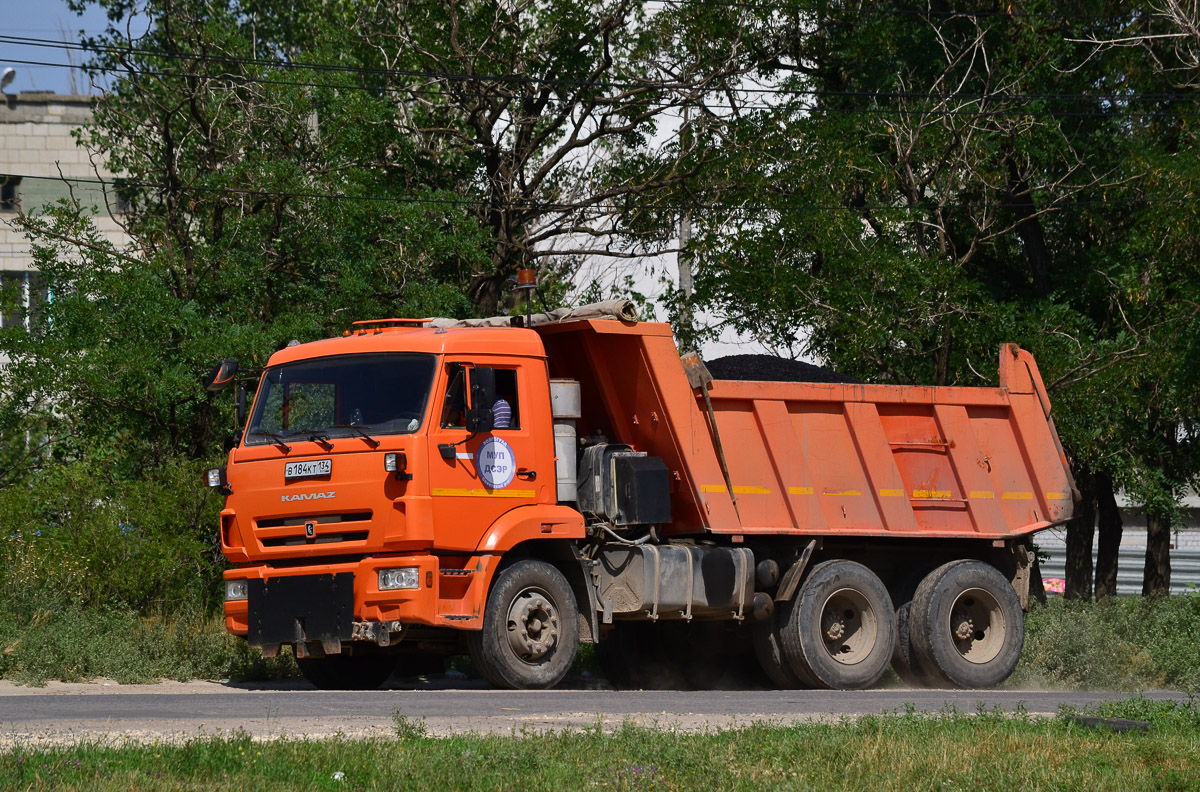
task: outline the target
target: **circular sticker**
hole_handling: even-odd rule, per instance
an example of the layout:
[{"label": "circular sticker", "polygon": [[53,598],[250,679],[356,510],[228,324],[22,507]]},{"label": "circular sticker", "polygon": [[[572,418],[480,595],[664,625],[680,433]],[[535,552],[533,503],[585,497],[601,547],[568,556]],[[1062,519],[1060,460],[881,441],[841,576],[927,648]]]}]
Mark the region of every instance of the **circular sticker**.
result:
[{"label": "circular sticker", "polygon": [[505,440],[497,437],[489,437],[480,446],[476,454],[476,466],[479,477],[489,489],[502,489],[508,486],[513,480],[516,469],[515,456],[511,447]]}]

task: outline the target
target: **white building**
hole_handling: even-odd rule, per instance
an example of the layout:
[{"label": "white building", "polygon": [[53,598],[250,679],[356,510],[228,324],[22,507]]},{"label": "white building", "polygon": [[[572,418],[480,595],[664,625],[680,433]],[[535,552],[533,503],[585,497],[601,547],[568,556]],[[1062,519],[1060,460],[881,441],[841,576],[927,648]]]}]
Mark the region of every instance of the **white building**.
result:
[{"label": "white building", "polygon": [[[78,145],[72,133],[91,118],[93,96],[63,95],[44,92],[22,92],[0,96],[0,259],[0,281],[7,297],[15,291],[23,308],[27,309],[48,296],[35,271],[28,243],[12,221],[21,214],[36,212],[60,200],[73,197],[86,206],[94,206],[98,229],[117,243],[124,241],[125,235],[113,215],[119,212],[117,197],[111,190],[106,194],[98,182],[109,181],[111,174]],[[9,310],[0,315],[0,327],[28,321],[27,310]]]}]

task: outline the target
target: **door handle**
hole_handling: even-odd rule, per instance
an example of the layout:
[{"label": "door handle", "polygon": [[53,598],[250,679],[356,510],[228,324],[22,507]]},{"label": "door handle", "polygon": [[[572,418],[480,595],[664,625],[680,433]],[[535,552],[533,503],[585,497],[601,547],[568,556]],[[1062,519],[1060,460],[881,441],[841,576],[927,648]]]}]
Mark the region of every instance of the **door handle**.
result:
[{"label": "door handle", "polygon": [[521,468],[516,471],[516,477],[529,481],[533,481],[536,480],[537,475],[536,471],[529,470]]}]

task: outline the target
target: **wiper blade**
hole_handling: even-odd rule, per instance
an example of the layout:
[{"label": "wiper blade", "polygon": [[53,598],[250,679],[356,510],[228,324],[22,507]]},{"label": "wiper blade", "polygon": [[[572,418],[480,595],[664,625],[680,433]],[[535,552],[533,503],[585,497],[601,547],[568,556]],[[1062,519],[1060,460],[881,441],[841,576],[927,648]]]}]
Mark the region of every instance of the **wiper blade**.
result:
[{"label": "wiper blade", "polygon": [[370,444],[373,449],[379,447],[379,442],[360,426],[356,424],[336,424],[328,427],[332,429],[348,429],[354,431],[366,440]]},{"label": "wiper blade", "polygon": [[250,432],[250,436],[258,436],[265,437],[273,444],[282,449],[285,453],[290,452],[291,447],[284,442],[282,436],[271,432],[263,431]]},{"label": "wiper blade", "polygon": [[300,430],[295,432],[289,433],[289,437],[303,436],[309,440],[319,443],[327,451],[333,449],[333,445],[329,440],[328,436],[319,432]]}]

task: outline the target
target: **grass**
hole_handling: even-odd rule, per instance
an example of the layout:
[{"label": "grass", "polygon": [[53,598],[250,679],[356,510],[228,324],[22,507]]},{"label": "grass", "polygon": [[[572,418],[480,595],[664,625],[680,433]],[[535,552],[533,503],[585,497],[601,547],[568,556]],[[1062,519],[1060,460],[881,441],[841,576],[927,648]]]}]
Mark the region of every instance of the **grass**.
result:
[{"label": "grass", "polygon": [[166,616],[143,617],[126,610],[45,610],[37,612],[31,622],[21,624],[10,618],[0,618],[0,677],[25,684],[44,684],[46,680],[81,681],[105,676],[121,683],[145,683],[162,679],[187,680],[196,678],[244,680],[285,678],[299,673],[289,653],[274,659],[264,659],[259,651],[227,634],[221,617],[190,610]]},{"label": "grass", "polygon": [[51,750],[12,749],[0,754],[0,790],[314,789],[529,790],[798,790],[1090,790],[1200,790],[1200,710],[1197,705],[1136,699],[1104,706],[1091,714],[1149,720],[1151,731],[1124,734],[1082,726],[1066,717],[1043,719],[997,712],[924,714],[910,712],[825,723],[760,724],[745,728],[688,735],[625,725],[609,733],[599,727],[580,731],[520,733],[519,737],[466,734],[443,738],[428,737],[421,723],[396,714],[396,734],[392,739],[256,742],[240,734],[195,739],[181,745],[115,746],[89,742]]},{"label": "grass", "polygon": [[[296,675],[297,669],[289,653],[268,661],[242,641],[227,635],[221,618],[194,608],[167,616],[142,617],[131,611],[45,608],[28,620],[0,611],[0,677],[27,684],[41,684],[50,679],[73,681],[106,676],[124,683],[200,678],[242,681],[276,679]],[[1018,670],[1007,686],[1072,689],[1141,690],[1163,688],[1200,692],[1200,595],[1185,595],[1166,599],[1118,598],[1101,603],[1080,603],[1055,600],[1028,613],[1025,649]],[[599,671],[590,647],[583,647],[575,670]],[[475,676],[467,658],[456,658],[449,666]]]}]

